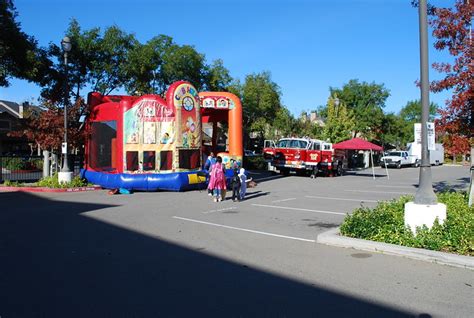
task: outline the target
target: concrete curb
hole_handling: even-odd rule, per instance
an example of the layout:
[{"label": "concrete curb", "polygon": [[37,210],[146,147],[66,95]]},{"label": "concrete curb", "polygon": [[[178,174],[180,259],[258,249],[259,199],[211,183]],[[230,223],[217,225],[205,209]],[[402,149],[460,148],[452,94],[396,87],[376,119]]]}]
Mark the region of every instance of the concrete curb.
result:
[{"label": "concrete curb", "polygon": [[102,190],[103,189],[99,186],[78,187],[74,188],[58,188],[36,187],[16,187],[4,186],[0,186],[0,192],[49,192],[60,193],[69,192],[67,193],[73,192],[94,191],[98,190]]},{"label": "concrete curb", "polygon": [[347,237],[341,235],[338,227],[317,235],[317,243],[341,247],[350,248],[373,252],[377,252],[392,255],[401,256],[413,259],[457,267],[474,270],[474,257],[453,254],[417,248],[405,247],[397,245]]}]

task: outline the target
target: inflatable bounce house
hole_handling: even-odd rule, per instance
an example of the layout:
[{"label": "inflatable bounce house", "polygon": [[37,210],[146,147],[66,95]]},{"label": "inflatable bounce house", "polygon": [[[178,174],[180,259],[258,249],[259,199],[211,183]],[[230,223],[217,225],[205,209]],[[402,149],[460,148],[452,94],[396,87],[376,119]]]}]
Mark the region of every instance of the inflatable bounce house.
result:
[{"label": "inflatable bounce house", "polygon": [[[227,167],[241,164],[243,155],[242,138],[242,109],[240,101],[235,95],[224,92],[205,92],[199,93],[189,82],[179,81],[170,86],[164,99],[158,95],[145,95],[140,97],[111,95],[105,96],[98,93],[90,93],[88,97],[89,116],[86,122],[87,133],[85,155],[85,165],[81,175],[90,182],[110,189],[121,188],[146,191],[166,190],[177,191],[206,188],[206,171],[202,170],[204,157],[211,151],[217,152],[217,135],[219,122],[226,122],[228,126],[226,149],[219,153]],[[212,127],[212,134],[208,138],[207,146],[203,146],[203,123]],[[232,170],[228,169],[226,175],[230,178]]]}]

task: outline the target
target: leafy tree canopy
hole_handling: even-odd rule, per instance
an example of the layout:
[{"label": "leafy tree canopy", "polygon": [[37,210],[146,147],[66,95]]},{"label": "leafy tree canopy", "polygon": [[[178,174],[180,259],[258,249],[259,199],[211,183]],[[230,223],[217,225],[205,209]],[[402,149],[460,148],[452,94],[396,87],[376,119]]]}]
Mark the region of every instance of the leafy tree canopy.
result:
[{"label": "leafy tree canopy", "polygon": [[349,139],[354,128],[354,119],[352,113],[352,111],[347,108],[344,102],[339,101],[339,105],[336,105],[335,100],[335,96],[328,99],[327,108],[327,116],[325,125],[323,129],[323,138],[332,142],[333,143],[337,143]]},{"label": "leafy tree canopy", "polygon": [[48,68],[49,64],[46,52],[38,47],[36,40],[22,31],[20,25],[16,20],[17,16],[16,8],[11,0],[2,0],[0,3],[0,68],[0,86],[9,87],[9,79],[14,77],[38,83],[42,78],[46,69]]},{"label": "leafy tree canopy", "polygon": [[383,110],[386,100],[389,96],[389,90],[385,88],[383,84],[360,82],[356,79],[352,79],[348,83],[343,85],[342,89],[330,87],[330,95],[335,96],[337,95],[339,99],[354,115],[354,136],[360,133],[366,135],[375,130],[380,129],[384,115]]}]

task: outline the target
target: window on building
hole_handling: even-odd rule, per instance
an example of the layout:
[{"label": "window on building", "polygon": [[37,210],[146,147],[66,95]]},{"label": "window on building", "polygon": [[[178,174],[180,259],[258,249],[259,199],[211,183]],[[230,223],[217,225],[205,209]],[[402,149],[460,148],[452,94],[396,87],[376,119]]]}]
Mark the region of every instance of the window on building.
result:
[{"label": "window on building", "polygon": [[135,171],[139,170],[139,164],[138,151],[127,151],[126,154],[126,166],[128,171]]},{"label": "window on building", "polygon": [[196,169],[200,167],[200,153],[199,149],[181,149],[183,150],[179,150],[179,167],[183,169]]},{"label": "window on building", "polygon": [[11,130],[11,125],[10,121],[6,120],[0,120],[0,130]]},{"label": "window on building", "polygon": [[143,169],[144,171],[155,170],[155,151],[144,151],[143,154]]},{"label": "window on building", "polygon": [[171,151],[161,151],[160,154],[160,170],[172,170],[173,154],[173,152]]},{"label": "window on building", "polygon": [[116,121],[103,121],[101,122],[92,122],[90,128],[89,157],[89,166],[94,169],[101,170],[112,170],[116,168],[116,125]]}]

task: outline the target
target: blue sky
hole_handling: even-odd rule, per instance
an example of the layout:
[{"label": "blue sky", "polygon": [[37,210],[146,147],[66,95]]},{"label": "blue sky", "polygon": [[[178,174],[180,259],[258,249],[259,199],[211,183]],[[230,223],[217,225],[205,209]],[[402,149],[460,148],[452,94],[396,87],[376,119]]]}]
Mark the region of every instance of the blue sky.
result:
[{"label": "blue sky", "polygon": [[[410,0],[210,0],[191,1],[130,0],[15,0],[15,4],[22,30],[37,39],[40,45],[45,46],[50,42],[60,43],[71,18],[76,18],[83,29],[116,25],[127,32],[134,33],[142,43],[159,34],[165,34],[172,37],[176,43],[193,45],[199,53],[204,53],[208,62],[221,58],[233,77],[243,80],[247,74],[270,70],[273,79],[281,88],[283,102],[294,115],[304,110],[311,110],[326,103],[329,93],[329,87],[340,87],[351,79],[385,84],[391,94],[386,103],[385,112],[397,112],[411,100],[419,99],[420,93],[414,83],[419,77],[419,48],[418,11],[410,5]],[[24,81],[14,80],[9,88],[0,88],[0,98],[18,102],[35,99],[39,96],[39,88]],[[436,51],[432,45],[434,40],[429,36],[430,62],[452,61],[451,57],[445,52]],[[430,100],[442,106],[450,93],[430,94]],[[430,2],[439,6],[452,6],[455,0],[436,0]],[[440,78],[438,73],[430,68],[430,80]]]}]

